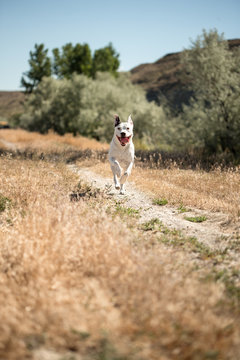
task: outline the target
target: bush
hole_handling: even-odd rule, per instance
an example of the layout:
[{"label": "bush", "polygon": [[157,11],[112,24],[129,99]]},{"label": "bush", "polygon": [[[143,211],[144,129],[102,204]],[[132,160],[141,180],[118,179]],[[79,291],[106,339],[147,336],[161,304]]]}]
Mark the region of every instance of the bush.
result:
[{"label": "bush", "polygon": [[164,134],[168,131],[163,110],[154,103],[150,103],[146,100],[145,93],[141,88],[131,83],[127,74],[121,74],[116,78],[107,73],[98,73],[95,80],[90,79],[84,75],[75,75],[70,79],[56,80],[52,78],[44,78],[34,93],[29,98],[25,106],[25,112],[21,117],[20,126],[31,131],[39,131],[45,133],[51,129],[60,134],[71,133],[95,138],[102,141],[110,141],[113,133],[114,114],[117,113],[124,122],[131,112],[134,121],[136,137],[141,140],[141,144],[146,144],[150,147],[156,147],[162,144],[166,143]]},{"label": "bush", "polygon": [[184,106],[183,112],[177,120],[178,126],[182,127],[180,133],[179,143],[186,148],[187,145],[204,149],[208,153],[214,153],[229,152],[236,156],[240,156],[240,145],[239,141],[240,133],[240,80],[239,65],[240,51],[229,51],[228,42],[224,40],[223,35],[218,35],[217,30],[212,30],[207,33],[206,31],[193,42],[191,49],[183,52],[182,59],[194,96],[191,100],[189,106]]}]

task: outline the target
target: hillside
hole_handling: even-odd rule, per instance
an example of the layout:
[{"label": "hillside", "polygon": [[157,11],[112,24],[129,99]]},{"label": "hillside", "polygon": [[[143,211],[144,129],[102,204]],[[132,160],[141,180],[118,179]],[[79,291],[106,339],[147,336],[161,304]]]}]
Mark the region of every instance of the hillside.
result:
[{"label": "hillside", "polygon": [[8,119],[10,117],[15,114],[20,113],[23,111],[23,103],[25,98],[25,94],[23,92],[17,91],[0,91],[0,117]]},{"label": "hillside", "polygon": [[[173,106],[178,107],[183,103],[187,103],[191,93],[187,89],[186,84],[181,77],[182,66],[180,62],[181,52],[168,54],[153,63],[142,64],[136,67],[131,70],[131,79],[133,83],[142,86],[147,93],[147,97],[149,101],[155,101],[160,104],[161,98],[163,96],[167,98]],[[240,39],[235,39],[231,40],[228,40],[230,49],[232,49],[240,46]]]}]

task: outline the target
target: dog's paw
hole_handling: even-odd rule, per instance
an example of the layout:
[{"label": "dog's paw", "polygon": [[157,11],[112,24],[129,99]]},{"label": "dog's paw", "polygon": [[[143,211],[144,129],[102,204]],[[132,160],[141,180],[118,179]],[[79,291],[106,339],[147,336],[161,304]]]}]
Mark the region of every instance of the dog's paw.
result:
[{"label": "dog's paw", "polygon": [[125,189],[121,189],[120,191],[120,195],[125,195],[126,191],[125,193]]},{"label": "dog's paw", "polygon": [[119,190],[120,188],[120,184],[118,183],[115,184],[115,189]]}]

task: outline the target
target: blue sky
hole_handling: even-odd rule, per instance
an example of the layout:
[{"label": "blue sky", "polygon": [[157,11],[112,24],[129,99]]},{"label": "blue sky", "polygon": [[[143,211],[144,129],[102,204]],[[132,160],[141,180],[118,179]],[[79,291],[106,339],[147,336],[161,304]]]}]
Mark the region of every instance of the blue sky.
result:
[{"label": "blue sky", "polygon": [[62,46],[69,42],[74,43],[88,43],[92,51],[104,47],[110,42],[120,54],[121,70],[127,71],[142,63],[153,62],[168,53],[180,51],[190,46],[190,39],[194,39],[202,33],[202,28],[208,30],[216,28],[219,33],[224,33],[226,39],[240,38],[240,0],[120,0],[0,0],[0,90],[19,90],[20,80],[23,72],[28,70],[29,52],[34,49],[34,44],[44,43],[50,54],[53,48]]}]

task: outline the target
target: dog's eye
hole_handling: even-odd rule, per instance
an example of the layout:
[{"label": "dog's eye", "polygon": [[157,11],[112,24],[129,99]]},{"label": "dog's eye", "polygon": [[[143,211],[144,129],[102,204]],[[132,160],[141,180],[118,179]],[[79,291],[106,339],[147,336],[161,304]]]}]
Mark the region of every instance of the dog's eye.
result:
[{"label": "dog's eye", "polygon": [[127,131],[128,130],[131,128],[127,127]]},{"label": "dog's eye", "polygon": [[121,129],[119,126],[118,128],[119,132]]}]

